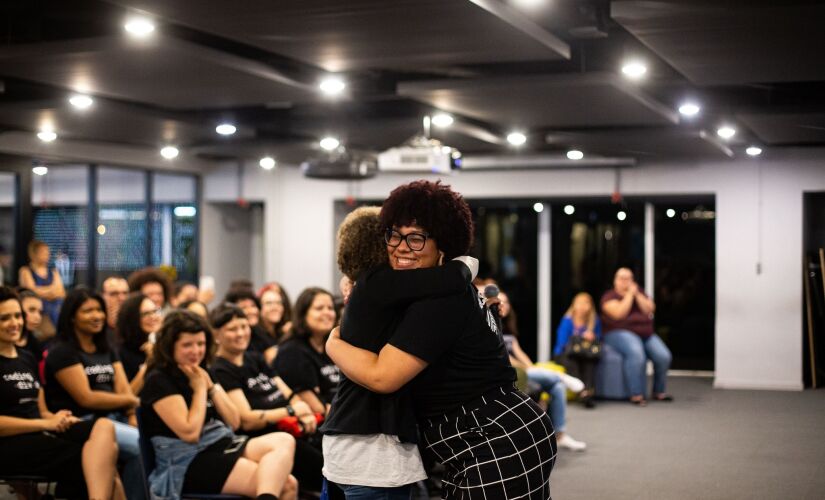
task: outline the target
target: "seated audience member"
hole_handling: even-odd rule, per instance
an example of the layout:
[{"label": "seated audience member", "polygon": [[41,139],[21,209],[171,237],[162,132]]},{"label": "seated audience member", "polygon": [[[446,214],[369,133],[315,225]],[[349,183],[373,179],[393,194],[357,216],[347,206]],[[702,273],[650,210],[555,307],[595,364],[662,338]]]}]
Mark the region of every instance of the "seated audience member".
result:
[{"label": "seated audience member", "polygon": [[113,424],[107,420],[83,421],[64,408],[52,413],[46,408],[35,359],[28,351],[17,349],[16,344],[23,330],[22,308],[19,299],[12,289],[2,286],[0,290],[0,450],[0,468],[4,475],[41,475],[58,482],[56,493],[58,497],[73,499],[125,499],[116,471],[117,450]]},{"label": "seated audience member", "polygon": [[595,390],[595,368],[600,358],[594,357],[577,356],[573,354],[568,354],[569,346],[575,338],[580,338],[585,341],[592,343],[599,342],[602,338],[600,321],[596,313],[592,298],[588,293],[582,292],[575,296],[570,306],[564,315],[557,329],[556,342],[553,353],[566,368],[569,374],[584,381],[585,388],[579,395],[583,404],[590,409],[594,407],[593,397]]},{"label": "seated audience member", "polygon": [[141,498],[144,493],[139,451],[138,433],[134,416],[134,408],[140,403],[130,387],[119,358],[106,339],[104,331],[106,320],[105,305],[102,297],[84,287],[77,287],[67,295],[58,322],[56,339],[50,346],[45,364],[45,392],[48,409],[68,409],[76,416],[85,419],[108,418],[114,422],[120,458],[124,465],[123,474],[124,487],[129,498]]},{"label": "seated audience member", "polygon": [[181,303],[197,300],[199,295],[198,287],[192,283],[184,281],[178,281],[174,287],[174,292],[171,298],[170,303],[171,307],[179,307]]},{"label": "seated audience member", "polygon": [[652,360],[654,367],[654,379],[652,397],[653,401],[669,401],[673,399],[666,391],[666,376],[672,359],[670,351],[653,329],[653,315],[655,311],[655,304],[638,286],[630,269],[622,267],[617,270],[614,277],[614,287],[601,297],[601,307],[605,333],[604,342],[622,355],[625,381],[631,394],[630,402],[642,406],[646,405],[646,359]]},{"label": "seated audience member", "polygon": [[22,306],[24,318],[24,326],[20,337],[16,343],[17,347],[30,352],[35,358],[38,364],[42,361],[45,346],[38,339],[36,333],[41,327],[43,315],[43,308],[42,299],[29,289],[21,289],[19,292],[19,299]]},{"label": "seated audience member", "polygon": [[30,260],[29,264],[22,266],[19,270],[18,282],[20,286],[31,290],[43,300],[44,313],[51,326],[56,326],[62,302],[66,294],[61,277],[57,269],[49,266],[50,254],[49,246],[44,242],[37,240],[32,240],[28,246],[28,252]]},{"label": "seated audience member", "polygon": [[294,322],[290,338],[281,344],[274,365],[276,371],[291,388],[307,403],[314,412],[325,415],[335,393],[340,377],[338,368],[325,353],[325,342],[336,321],[336,317],[332,294],[320,288],[308,288],[301,293],[295,302]]},{"label": "seated audience member", "polygon": [[563,373],[535,366],[531,359],[521,348],[517,339],[518,335],[516,319],[507,295],[502,292],[498,294],[499,304],[499,315],[502,319],[503,328],[503,339],[513,366],[525,370],[528,380],[538,385],[550,395],[549,412],[556,434],[558,446],[574,451],[585,451],[586,443],[574,439],[566,430],[567,389],[577,393],[584,389],[584,384],[579,379]]},{"label": "seated audience member", "polygon": [[293,437],[285,433],[273,433],[251,439],[233,434],[240,424],[239,412],[220,385],[213,382],[205,367],[215,348],[211,330],[206,320],[189,311],[173,310],[164,319],[141,396],[142,431],[150,439],[155,452],[155,466],[149,478],[152,497],[180,498],[183,493],[232,494],[261,499],[296,499],[297,482],[290,474],[295,449]]},{"label": "seated audience member", "polygon": [[267,334],[260,321],[261,317],[260,313],[261,309],[260,301],[251,288],[235,288],[229,290],[224,298],[224,302],[237,305],[246,314],[252,333],[249,349],[255,351],[263,353],[264,357],[270,365],[277,352],[277,340]]},{"label": "seated audience member", "polygon": [[206,305],[202,302],[197,300],[193,300],[184,302],[178,305],[178,309],[182,310],[186,310],[194,313],[204,318],[208,318],[208,311]]},{"label": "seated audience member", "polygon": [[168,310],[171,293],[171,287],[168,278],[163,272],[156,268],[152,267],[147,267],[136,271],[129,275],[128,280],[129,288],[131,292],[139,292],[146,296],[156,304],[163,314]]},{"label": "seated audience member", "polygon": [[283,427],[294,426],[294,431],[300,431],[301,436],[296,440],[296,450],[293,472],[302,487],[320,493],[322,485],[321,470],[323,463],[319,440],[316,446],[305,439],[315,434],[317,427],[316,415],[275,373],[265,361],[261,353],[247,350],[251,334],[246,315],[240,308],[225,302],[211,312],[210,321],[218,347],[216,359],[211,368],[213,379],[222,386],[240,413],[241,431],[250,436],[257,436],[278,430],[279,422]]},{"label": "seated audience member", "polygon": [[119,353],[126,377],[134,394],[139,394],[144,384],[147,362],[151,360],[154,345],[162,320],[159,310],[154,302],[141,293],[135,293],[125,301],[120,309],[117,327],[118,336],[122,342]]},{"label": "seated audience member", "polygon": [[[291,320],[292,310],[290,301],[286,292],[282,286],[274,281],[263,286],[258,292],[258,296],[261,304],[260,319],[260,324],[267,335],[274,339],[276,343],[281,343],[286,337],[291,327]],[[267,360],[270,364],[272,360]]]},{"label": "seated audience member", "polygon": [[107,321],[106,331],[107,337],[112,345],[118,345],[122,340],[117,338],[115,331],[117,327],[117,320],[120,308],[129,294],[129,285],[125,278],[118,276],[110,276],[103,281],[101,288],[103,298],[106,305]]}]

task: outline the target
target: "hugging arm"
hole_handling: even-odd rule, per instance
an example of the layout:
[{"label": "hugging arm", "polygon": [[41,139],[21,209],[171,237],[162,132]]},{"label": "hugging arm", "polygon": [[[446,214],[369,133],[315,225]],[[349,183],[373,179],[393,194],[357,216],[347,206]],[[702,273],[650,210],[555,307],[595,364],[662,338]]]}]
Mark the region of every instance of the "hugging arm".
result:
[{"label": "hugging arm", "polygon": [[444,265],[430,268],[396,271],[386,266],[370,274],[367,279],[369,284],[367,288],[370,300],[377,304],[385,306],[401,305],[432,296],[446,295],[460,292],[473,280],[473,274],[467,264],[458,260],[451,260]]}]

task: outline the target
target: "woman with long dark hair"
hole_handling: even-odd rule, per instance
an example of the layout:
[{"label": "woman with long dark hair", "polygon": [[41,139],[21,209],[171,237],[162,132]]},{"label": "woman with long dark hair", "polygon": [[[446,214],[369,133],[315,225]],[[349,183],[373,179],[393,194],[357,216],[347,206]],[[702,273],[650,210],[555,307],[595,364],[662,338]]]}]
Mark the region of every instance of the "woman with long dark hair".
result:
[{"label": "woman with long dark hair", "polygon": [[219,383],[214,383],[205,368],[214,354],[215,346],[211,329],[205,319],[189,311],[172,310],[166,317],[163,323],[141,396],[142,430],[154,447],[156,463],[149,480],[153,497],[180,498],[183,493],[208,494],[234,494],[262,500],[296,499],[297,483],[290,474],[294,453],[294,439],[287,433],[272,433],[251,439],[233,434],[240,424],[240,414]]},{"label": "woman with long dark hair", "polygon": [[114,423],[120,458],[124,465],[123,474],[124,486],[129,497],[140,498],[144,491],[139,451],[139,439],[134,412],[139,400],[132,392],[119,357],[109,344],[105,334],[106,310],[102,297],[88,288],[78,287],[69,292],[65,300],[58,319],[56,340],[50,346],[45,364],[46,398],[49,409],[65,408],[82,419],[109,418]]},{"label": "woman with long dark hair", "polygon": [[122,343],[119,352],[126,376],[134,393],[139,394],[143,386],[147,366],[147,362],[151,360],[156,336],[162,321],[160,310],[155,303],[144,294],[138,292],[133,294],[121,305],[117,321],[117,333]]},{"label": "woman with long dark hair", "polygon": [[67,409],[62,408],[52,412],[48,410],[39,380],[37,365],[33,356],[25,350],[18,349],[16,345],[23,328],[22,306],[15,292],[7,287],[0,287],[0,449],[0,470],[9,475],[43,475],[58,482],[57,496],[73,499],[125,499],[122,487],[119,482],[116,469],[117,449],[113,424],[109,420],[83,421]]}]

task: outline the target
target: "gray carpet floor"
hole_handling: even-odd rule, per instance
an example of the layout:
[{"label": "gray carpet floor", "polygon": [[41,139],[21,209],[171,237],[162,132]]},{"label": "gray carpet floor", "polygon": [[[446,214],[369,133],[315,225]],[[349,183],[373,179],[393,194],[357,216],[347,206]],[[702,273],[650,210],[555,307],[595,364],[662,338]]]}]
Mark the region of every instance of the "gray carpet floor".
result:
[{"label": "gray carpet floor", "polygon": [[825,499],[825,390],[793,392],[713,390],[710,378],[670,377],[669,388],[677,400],[671,403],[652,403],[643,409],[623,402],[603,402],[594,410],[587,410],[576,404],[570,404],[568,411],[568,430],[572,436],[587,443],[588,450],[577,453],[561,450],[552,477],[552,491],[554,500],[603,499],[663,500],[670,499]]}]

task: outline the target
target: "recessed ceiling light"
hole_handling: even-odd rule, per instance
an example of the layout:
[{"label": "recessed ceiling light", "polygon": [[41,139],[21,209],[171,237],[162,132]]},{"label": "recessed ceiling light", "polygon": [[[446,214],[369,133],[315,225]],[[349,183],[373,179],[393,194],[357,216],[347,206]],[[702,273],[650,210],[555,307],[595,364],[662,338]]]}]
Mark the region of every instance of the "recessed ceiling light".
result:
[{"label": "recessed ceiling light", "polygon": [[584,155],[582,151],[576,150],[571,150],[566,153],[567,158],[571,160],[579,160],[583,159]]},{"label": "recessed ceiling light", "polygon": [[260,159],[259,164],[260,167],[266,170],[272,170],[276,165],[276,160],[273,158],[268,156]]},{"label": "recessed ceiling light", "polygon": [[341,142],[336,138],[332,137],[326,137],[321,140],[319,144],[321,148],[328,151],[332,151],[338,148]]},{"label": "recessed ceiling light", "polygon": [[218,134],[226,136],[234,134],[237,130],[235,126],[229,123],[222,123],[217,126],[215,130]]},{"label": "recessed ceiling light", "polygon": [[540,213],[544,210],[544,206],[542,203],[538,202],[533,205],[533,208],[536,213]]},{"label": "recessed ceiling light", "polygon": [[46,175],[48,172],[48,168],[45,166],[40,165],[32,168],[32,171],[35,175],[42,176]]},{"label": "recessed ceiling light", "polygon": [[751,146],[746,149],[746,154],[753,157],[761,155],[762,151],[762,149],[756,146]]},{"label": "recessed ceiling light", "polygon": [[448,114],[443,113],[439,113],[432,117],[432,124],[439,127],[447,127],[451,125],[454,121],[453,117]]},{"label": "recessed ceiling light", "polygon": [[327,77],[320,82],[319,87],[324,94],[333,96],[341,93],[347,87],[344,81],[338,77]]},{"label": "recessed ceiling light", "polygon": [[565,214],[570,215],[574,214],[575,212],[575,208],[573,205],[569,204],[567,205],[565,205],[564,210],[563,208]]},{"label": "recessed ceiling light", "polygon": [[617,219],[620,221],[624,221],[627,217],[627,213],[624,211],[619,211],[617,214]]},{"label": "recessed ceiling light", "polygon": [[37,136],[41,141],[46,142],[51,142],[57,139],[57,135],[54,131],[50,130],[43,130],[39,132],[38,131]]},{"label": "recessed ceiling light", "polygon": [[179,151],[176,147],[172,146],[166,146],[160,150],[160,154],[165,158],[170,160],[175,158],[179,155]]},{"label": "recessed ceiling light", "polygon": [[511,145],[518,146],[525,144],[527,139],[525,134],[518,132],[513,132],[507,135],[507,140]]},{"label": "recessed ceiling light", "polygon": [[679,106],[679,111],[681,115],[688,117],[692,117],[696,115],[700,112],[701,108],[696,104],[692,102],[686,102]]},{"label": "recessed ceiling light", "polygon": [[666,215],[668,218],[672,218],[675,216],[676,212],[674,209],[667,209],[666,214]]},{"label": "recessed ceiling light", "polygon": [[730,126],[721,126],[717,131],[717,135],[722,138],[726,140],[732,138],[736,134],[736,130]]},{"label": "recessed ceiling light", "polygon": [[147,18],[143,17],[133,17],[128,19],[123,28],[131,35],[138,38],[144,38],[150,35],[155,30],[155,26],[153,22]]},{"label": "recessed ceiling light", "polygon": [[643,62],[639,61],[630,61],[623,65],[621,70],[624,75],[631,79],[637,80],[642,78],[647,72],[647,67]]},{"label": "recessed ceiling light", "polygon": [[90,96],[81,94],[71,96],[69,100],[70,104],[76,108],[81,110],[89,108],[93,104],[94,100]]}]

